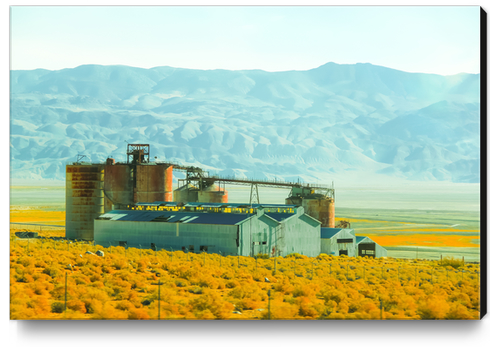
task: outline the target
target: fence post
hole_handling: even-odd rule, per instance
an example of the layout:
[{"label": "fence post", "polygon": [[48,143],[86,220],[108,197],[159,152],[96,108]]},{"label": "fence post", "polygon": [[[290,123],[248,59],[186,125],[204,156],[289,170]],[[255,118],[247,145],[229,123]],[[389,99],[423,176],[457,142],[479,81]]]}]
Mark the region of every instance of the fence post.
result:
[{"label": "fence post", "polygon": [[255,271],[257,271],[258,265],[258,257],[256,256],[255,255],[256,265]]},{"label": "fence post", "polygon": [[275,275],[277,270],[277,257],[275,257],[274,260],[274,274],[272,275]]}]

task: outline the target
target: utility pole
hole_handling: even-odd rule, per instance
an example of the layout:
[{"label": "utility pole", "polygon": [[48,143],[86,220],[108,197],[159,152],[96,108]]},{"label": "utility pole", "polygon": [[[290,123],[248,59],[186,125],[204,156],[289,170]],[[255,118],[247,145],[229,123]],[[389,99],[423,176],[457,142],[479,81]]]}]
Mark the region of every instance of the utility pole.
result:
[{"label": "utility pole", "polygon": [[160,320],[160,292],[161,282],[159,278],[158,285],[158,320]]},{"label": "utility pole", "polygon": [[268,319],[271,320],[271,291],[269,288],[268,293]]},{"label": "utility pole", "polygon": [[67,303],[67,272],[65,269],[65,291],[64,302],[65,300],[64,307],[65,317],[66,319]]},{"label": "utility pole", "polygon": [[163,283],[162,283],[160,279],[159,279],[158,283],[150,283],[153,285],[157,285],[158,287],[158,320],[160,320],[160,288]]}]

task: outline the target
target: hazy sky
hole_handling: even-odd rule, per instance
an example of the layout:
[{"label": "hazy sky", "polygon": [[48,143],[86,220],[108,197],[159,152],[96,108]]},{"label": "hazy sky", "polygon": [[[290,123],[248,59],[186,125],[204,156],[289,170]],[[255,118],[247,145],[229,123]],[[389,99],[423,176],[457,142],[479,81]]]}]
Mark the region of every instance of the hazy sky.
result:
[{"label": "hazy sky", "polygon": [[224,7],[220,6],[146,7],[33,7],[13,6],[11,10],[11,51],[10,68],[15,70],[42,68],[53,70],[76,67],[83,64],[126,65],[147,68],[158,66],[168,66],[199,69],[261,69],[269,71],[305,70],[317,67],[328,62],[349,63],[366,62],[410,72],[422,72],[448,75],[462,72],[479,73],[479,6],[457,7],[411,6],[335,7],[329,6],[285,7]]}]

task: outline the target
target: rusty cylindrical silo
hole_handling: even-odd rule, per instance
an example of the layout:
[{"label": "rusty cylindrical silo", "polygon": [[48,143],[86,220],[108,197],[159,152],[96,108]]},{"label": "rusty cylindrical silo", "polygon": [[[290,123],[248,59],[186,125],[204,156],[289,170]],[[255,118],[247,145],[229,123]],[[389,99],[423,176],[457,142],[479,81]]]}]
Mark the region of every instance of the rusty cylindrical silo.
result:
[{"label": "rusty cylindrical silo", "polygon": [[182,202],[186,203],[191,202],[198,202],[198,189],[194,186],[190,184],[185,184],[187,185],[182,186],[175,190],[174,189],[173,196],[174,202]]},{"label": "rusty cylindrical silo", "polygon": [[302,206],[304,207],[305,213],[318,220],[322,223],[321,225],[322,227],[335,228],[335,210],[334,201],[332,198],[317,194],[316,194],[303,198]]},{"label": "rusty cylindrical silo", "polygon": [[131,166],[126,164],[114,164],[111,162],[107,162],[104,172],[104,190],[105,194],[104,208],[105,212],[120,208],[126,205],[132,204],[133,200],[133,185],[131,175]]},{"label": "rusty cylindrical silo", "polygon": [[137,183],[134,186],[134,203],[143,202],[166,201],[173,201],[172,194],[173,166],[166,164],[139,164],[134,167],[135,172],[133,174]]},{"label": "rusty cylindrical silo", "polygon": [[75,165],[66,165],[66,211],[65,224],[66,236],[68,239],[89,240],[94,240],[94,219],[104,212],[104,195],[103,191],[104,171],[104,165],[100,164],[79,164]]},{"label": "rusty cylindrical silo", "polygon": [[229,192],[224,189],[213,184],[213,185],[210,186],[203,190],[198,192],[198,201],[200,202],[219,203],[227,203],[228,201],[228,193]]}]

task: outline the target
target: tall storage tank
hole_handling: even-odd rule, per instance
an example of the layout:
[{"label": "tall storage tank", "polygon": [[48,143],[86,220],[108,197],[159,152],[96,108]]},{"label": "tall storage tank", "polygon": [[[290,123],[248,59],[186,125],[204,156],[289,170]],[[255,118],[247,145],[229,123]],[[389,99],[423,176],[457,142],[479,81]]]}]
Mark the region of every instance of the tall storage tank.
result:
[{"label": "tall storage tank", "polygon": [[321,225],[322,227],[335,228],[335,213],[334,200],[326,196],[318,194],[314,194],[303,198],[302,205],[304,207],[305,213],[318,220],[322,223]]},{"label": "tall storage tank", "polygon": [[169,202],[173,201],[172,190],[173,166],[164,164],[141,164],[135,166],[135,171],[134,175],[136,179],[136,183],[134,189],[134,202],[145,202],[164,201]]},{"label": "tall storage tank", "polygon": [[213,184],[209,187],[203,190],[198,192],[198,201],[200,202],[219,203],[227,203],[228,201],[228,193],[229,192],[224,189]]},{"label": "tall storage tank", "polygon": [[126,164],[116,164],[108,161],[105,167],[104,174],[104,192],[105,197],[104,208],[105,212],[120,208],[133,202],[133,186],[131,174],[131,166]]},{"label": "tall storage tank", "polygon": [[65,220],[66,236],[68,239],[89,240],[94,240],[94,219],[104,213],[104,195],[103,191],[104,181],[104,164],[74,164],[66,166],[66,215]]},{"label": "tall storage tank", "polygon": [[185,202],[183,203],[192,202],[198,202],[198,189],[194,186],[190,184],[187,184],[183,186],[178,188],[179,189],[174,190],[173,195],[174,202]]}]

